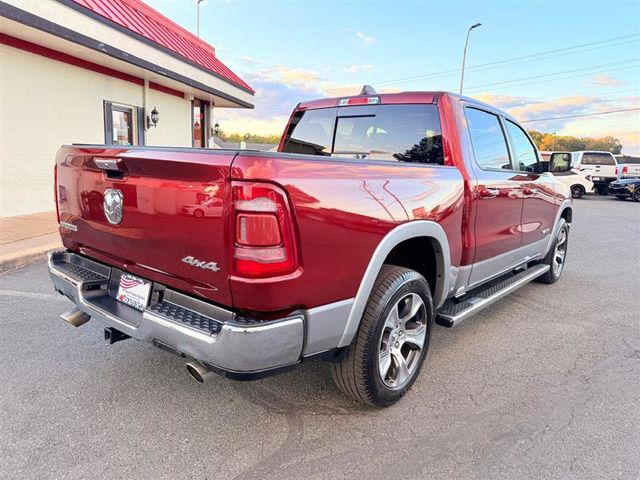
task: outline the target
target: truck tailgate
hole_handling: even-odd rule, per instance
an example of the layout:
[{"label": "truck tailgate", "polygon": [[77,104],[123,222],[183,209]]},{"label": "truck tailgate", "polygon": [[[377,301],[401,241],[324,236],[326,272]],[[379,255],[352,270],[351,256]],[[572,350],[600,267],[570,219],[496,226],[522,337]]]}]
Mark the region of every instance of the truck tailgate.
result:
[{"label": "truck tailgate", "polygon": [[[87,147],[61,147],[56,158],[56,194],[62,239],[66,248],[83,253],[127,271],[224,305],[231,305],[229,282],[228,236],[224,213],[226,209],[228,182],[231,164],[235,155],[233,151],[199,151],[183,149],[154,149]],[[122,216],[119,222],[117,212],[109,213],[111,206],[117,210],[118,203],[122,205]]]}]

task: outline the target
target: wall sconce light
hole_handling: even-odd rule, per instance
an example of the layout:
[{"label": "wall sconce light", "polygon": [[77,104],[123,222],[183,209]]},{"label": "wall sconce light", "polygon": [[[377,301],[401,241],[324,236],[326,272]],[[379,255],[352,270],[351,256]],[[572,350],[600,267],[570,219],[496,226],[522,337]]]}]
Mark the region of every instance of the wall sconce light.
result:
[{"label": "wall sconce light", "polygon": [[159,113],[156,108],[155,105],[151,112],[149,116],[148,114],[146,119],[147,123],[147,129],[151,128],[152,127],[156,127],[159,121]]},{"label": "wall sconce light", "polygon": [[218,137],[220,133],[220,127],[219,123],[216,122],[213,127],[212,132],[214,136]]}]

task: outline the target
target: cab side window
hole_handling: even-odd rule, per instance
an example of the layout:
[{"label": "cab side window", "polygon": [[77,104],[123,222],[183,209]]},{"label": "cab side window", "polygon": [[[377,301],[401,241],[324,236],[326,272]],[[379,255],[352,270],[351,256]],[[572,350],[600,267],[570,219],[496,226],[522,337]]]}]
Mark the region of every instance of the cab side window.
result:
[{"label": "cab side window", "polygon": [[465,112],[476,162],[482,169],[489,170],[499,170],[512,168],[510,161],[506,140],[499,119],[496,115],[480,110],[473,108],[466,108]]},{"label": "cab side window", "polygon": [[512,142],[515,168],[520,171],[541,173],[541,169],[538,160],[535,147],[520,126],[506,119],[506,126]]}]

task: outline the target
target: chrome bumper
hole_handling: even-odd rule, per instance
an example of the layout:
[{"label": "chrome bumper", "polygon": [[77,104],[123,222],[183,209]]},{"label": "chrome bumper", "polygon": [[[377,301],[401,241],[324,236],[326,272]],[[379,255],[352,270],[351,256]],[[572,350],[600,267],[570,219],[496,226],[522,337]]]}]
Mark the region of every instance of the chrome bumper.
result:
[{"label": "chrome bumper", "polygon": [[122,271],[71,252],[58,251],[48,253],[49,272],[56,290],[71,299],[79,309],[105,325],[136,339],[153,343],[158,346],[195,359],[221,370],[240,373],[256,373],[298,363],[301,359],[304,341],[304,324],[303,315],[295,315],[279,320],[264,322],[240,318],[232,312],[169,289],[157,283],[153,284],[150,305],[142,312],[114,300]]}]

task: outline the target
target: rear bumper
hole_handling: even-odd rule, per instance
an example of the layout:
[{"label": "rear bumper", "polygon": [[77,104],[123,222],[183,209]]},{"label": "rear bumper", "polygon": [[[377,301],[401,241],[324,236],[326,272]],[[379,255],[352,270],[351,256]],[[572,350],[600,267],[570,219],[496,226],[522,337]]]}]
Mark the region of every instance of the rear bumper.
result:
[{"label": "rear bumper", "polygon": [[138,340],[150,342],[160,347],[200,361],[219,371],[242,374],[255,374],[296,364],[301,360],[305,338],[304,313],[266,322],[239,317],[233,312],[185,295],[154,283],[150,303],[144,311],[139,311],[115,300],[115,296],[122,271],[71,252],[59,251],[48,253],[49,272],[56,290],[71,299],[78,308],[103,324]]},{"label": "rear bumper", "polygon": [[[608,184],[618,179],[616,178],[618,177],[612,177],[604,176],[596,174],[590,174],[591,178],[591,181],[596,185]],[[594,177],[598,178],[598,180],[594,180]]]},{"label": "rear bumper", "polygon": [[613,195],[632,195],[635,190],[635,186],[631,185],[620,185],[613,183],[609,185],[609,192]]}]

